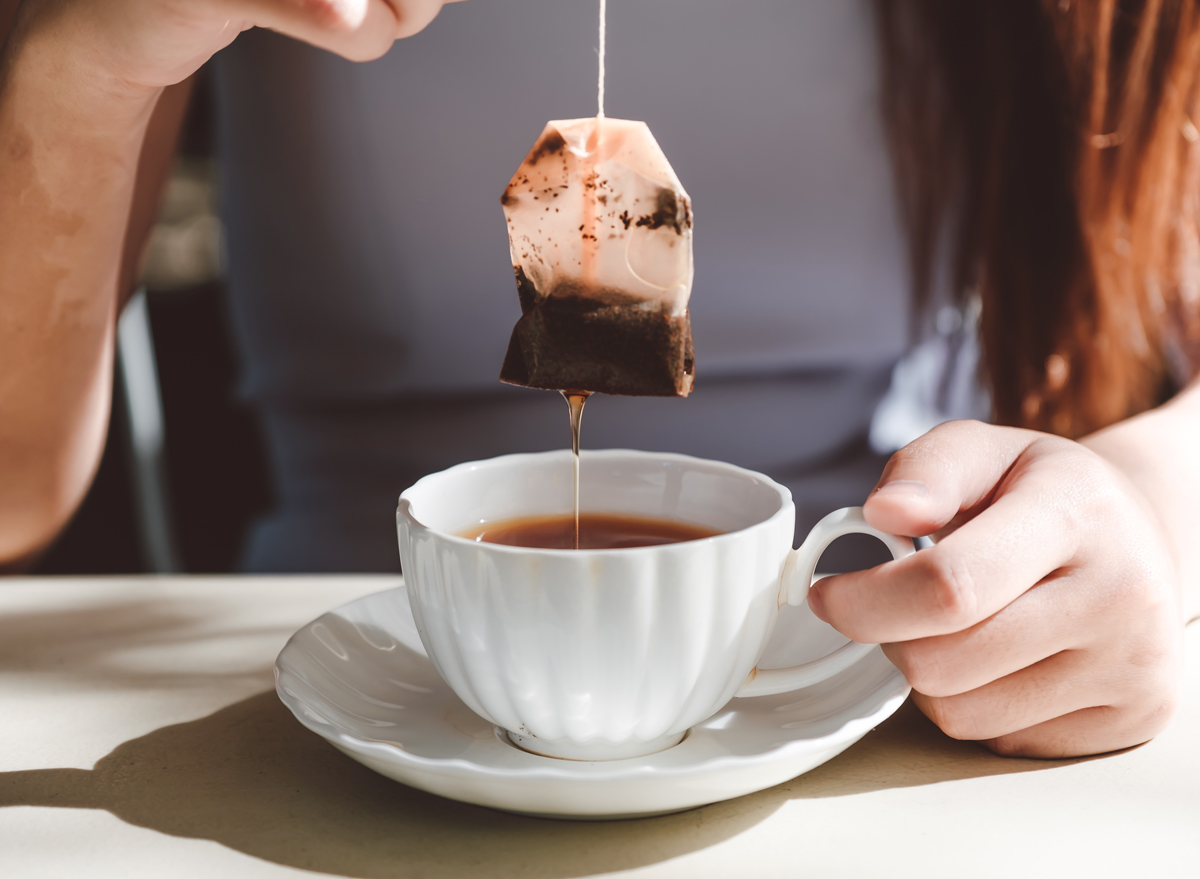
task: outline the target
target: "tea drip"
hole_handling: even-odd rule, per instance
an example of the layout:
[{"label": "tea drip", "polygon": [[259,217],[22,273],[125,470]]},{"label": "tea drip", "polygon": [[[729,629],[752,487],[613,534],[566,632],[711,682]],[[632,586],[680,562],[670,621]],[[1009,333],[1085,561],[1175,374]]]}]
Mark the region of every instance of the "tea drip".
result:
[{"label": "tea drip", "polygon": [[569,409],[570,419],[573,477],[574,547],[577,551],[580,547],[580,440],[582,412],[590,392],[582,391],[561,391],[562,395],[567,402]]}]

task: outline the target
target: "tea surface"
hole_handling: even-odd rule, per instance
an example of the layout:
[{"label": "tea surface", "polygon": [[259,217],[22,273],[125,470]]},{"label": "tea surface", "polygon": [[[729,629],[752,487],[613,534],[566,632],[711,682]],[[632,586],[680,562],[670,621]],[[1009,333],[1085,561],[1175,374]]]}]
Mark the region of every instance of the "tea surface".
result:
[{"label": "tea surface", "polygon": [[[682,542],[715,536],[724,532],[704,526],[676,520],[615,514],[581,513],[579,517],[579,549],[605,549],[643,547]],[[532,548],[575,549],[575,514],[548,516],[522,517],[474,526],[458,535],[477,541]]]}]

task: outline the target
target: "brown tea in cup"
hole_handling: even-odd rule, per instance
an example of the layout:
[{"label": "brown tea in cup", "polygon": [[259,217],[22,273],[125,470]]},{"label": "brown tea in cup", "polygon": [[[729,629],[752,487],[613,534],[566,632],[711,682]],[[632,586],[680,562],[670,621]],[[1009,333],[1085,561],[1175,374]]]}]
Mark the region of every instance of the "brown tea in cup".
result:
[{"label": "brown tea in cup", "polygon": [[695,540],[719,535],[724,532],[703,525],[671,519],[600,513],[581,513],[578,522],[578,545],[576,545],[576,519],[573,513],[555,515],[523,517],[480,524],[458,534],[463,537],[482,542],[531,548],[588,550],[645,547]]}]

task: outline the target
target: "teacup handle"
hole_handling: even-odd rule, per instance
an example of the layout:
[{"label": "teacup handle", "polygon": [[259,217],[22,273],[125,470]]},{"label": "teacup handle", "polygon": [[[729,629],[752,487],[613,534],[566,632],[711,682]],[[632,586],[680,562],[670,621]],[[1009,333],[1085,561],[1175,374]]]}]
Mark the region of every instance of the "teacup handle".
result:
[{"label": "teacup handle", "polygon": [[[799,548],[789,552],[780,583],[779,604],[799,605],[806,601],[807,593],[814,580],[816,566],[824,550],[837,538],[848,534],[863,533],[876,537],[886,545],[896,560],[913,554],[915,549],[911,539],[884,533],[868,525],[863,516],[862,507],[847,507],[831,513],[818,522]],[[851,666],[867,654],[875,645],[850,642],[822,658],[797,666],[778,669],[753,669],[735,696],[742,697],[777,694],[806,687],[818,683]]]}]

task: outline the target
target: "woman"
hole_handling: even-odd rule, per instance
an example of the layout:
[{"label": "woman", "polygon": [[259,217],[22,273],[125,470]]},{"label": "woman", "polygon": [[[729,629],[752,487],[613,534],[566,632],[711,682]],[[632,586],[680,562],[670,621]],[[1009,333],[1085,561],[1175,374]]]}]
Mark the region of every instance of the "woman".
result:
[{"label": "woman", "polygon": [[[1200,393],[1193,384],[1151,409],[1195,372],[1188,358],[1197,133],[1191,122],[1200,13],[1190,1],[1138,8],[1036,1],[941,4],[897,1],[878,4],[886,116],[918,290],[979,291],[986,373],[999,426],[957,421],[934,429],[894,456],[866,504],[868,518],[883,530],[938,540],[909,560],[825,580],[810,595],[812,609],[854,639],[880,643],[913,684],[919,706],[952,736],[981,740],[1000,753],[1055,757],[1100,752],[1146,741],[1168,722],[1178,690],[1183,623],[1198,613],[1197,506]],[[429,99],[431,126],[372,140],[387,120],[380,83],[258,31],[238,40],[219,62],[228,151],[233,296],[245,352],[275,355],[248,365],[247,390],[263,413],[286,506],[299,512],[268,524],[255,539],[262,553],[298,550],[324,529],[352,535],[356,522],[324,507],[374,490],[403,423],[413,425],[412,472],[473,446],[462,438],[536,420],[517,398],[470,397],[473,344],[457,344],[453,327],[496,322],[468,291],[420,273],[453,261],[418,247],[436,191],[388,196],[386,181],[350,173],[384,143],[436,142],[432,155],[491,138],[494,130]],[[0,560],[17,565],[51,540],[86,490],[104,435],[114,319],[161,188],[192,72],[245,28],[264,26],[351,59],[374,58],[433,19],[439,0],[365,0],[343,3],[117,0],[86,4],[26,1],[6,43],[0,99],[0,279],[5,297],[0,342]],[[844,461],[857,421],[846,415],[841,445],[823,445],[798,433],[855,394],[873,401],[879,363],[856,373],[837,357],[886,349],[898,313],[885,288],[891,240],[863,217],[890,219],[890,203],[871,186],[873,153],[842,169],[841,186],[815,207],[771,201],[786,185],[701,197],[696,188],[720,175],[687,173],[696,153],[671,146],[656,115],[647,113],[697,202],[701,251],[765,249],[743,265],[727,257],[726,290],[708,294],[711,308],[729,308],[712,336],[713,389],[677,407],[682,422],[703,412],[696,442],[725,431],[729,457],[755,464],[745,445],[745,401],[781,415],[769,447],[809,443],[793,485],[821,501],[820,480]],[[742,66],[820,54],[825,67],[873,55],[842,15],[851,4],[796,4],[773,15],[814,16],[787,29],[768,19]],[[819,121],[784,133],[812,137],[792,160],[799,175],[825,150],[816,182],[853,152],[862,118],[827,110],[847,98],[833,79],[811,88],[799,68],[762,107],[808,93]],[[760,267],[828,231],[827,213],[861,236],[837,262],[868,273],[856,286],[844,274],[821,295],[805,298],[820,252],[795,264],[797,297],[776,295]],[[760,180],[756,147],[781,143],[755,101],[733,95],[722,112],[746,111],[739,156],[720,150],[724,180]],[[704,119],[720,89],[672,81],[652,42],[704,38],[694,15],[676,10],[640,54],[657,63],[655,87],[707,100],[681,116]],[[778,206],[751,241],[729,229],[704,244],[704,204]],[[880,303],[848,315],[879,332],[857,348],[848,341],[801,375],[802,352],[819,349],[847,320],[838,303],[868,291]],[[376,290],[380,273],[407,271],[422,279],[397,314],[387,297],[330,299],[329,285]],[[710,67],[749,25],[744,10],[717,3],[705,15],[724,29],[698,52]],[[539,62],[554,44],[506,39],[491,20],[479,43]],[[412,68],[404,92],[415,108],[436,83]],[[694,305],[701,381],[706,367],[699,280]],[[403,155],[394,172],[418,188],[420,163]],[[832,319],[803,346],[794,338],[829,307]],[[465,22],[513,13],[495,4],[462,11]],[[645,419],[637,401],[613,405],[613,421]],[[390,264],[392,234],[411,244],[409,263]],[[813,223],[777,234],[787,208]],[[733,210],[713,212],[714,226],[754,220]],[[308,276],[328,270],[324,297],[310,296]],[[365,204],[395,225],[364,229]],[[844,136],[820,141],[833,117],[845,122]],[[566,77],[565,69],[543,64],[543,81]],[[408,210],[394,216],[383,203],[406,197]],[[538,123],[551,104],[527,100]],[[541,4],[536,21],[551,19],[558,4]],[[271,196],[298,210],[270,210]],[[760,88],[780,85],[764,68]]]}]

